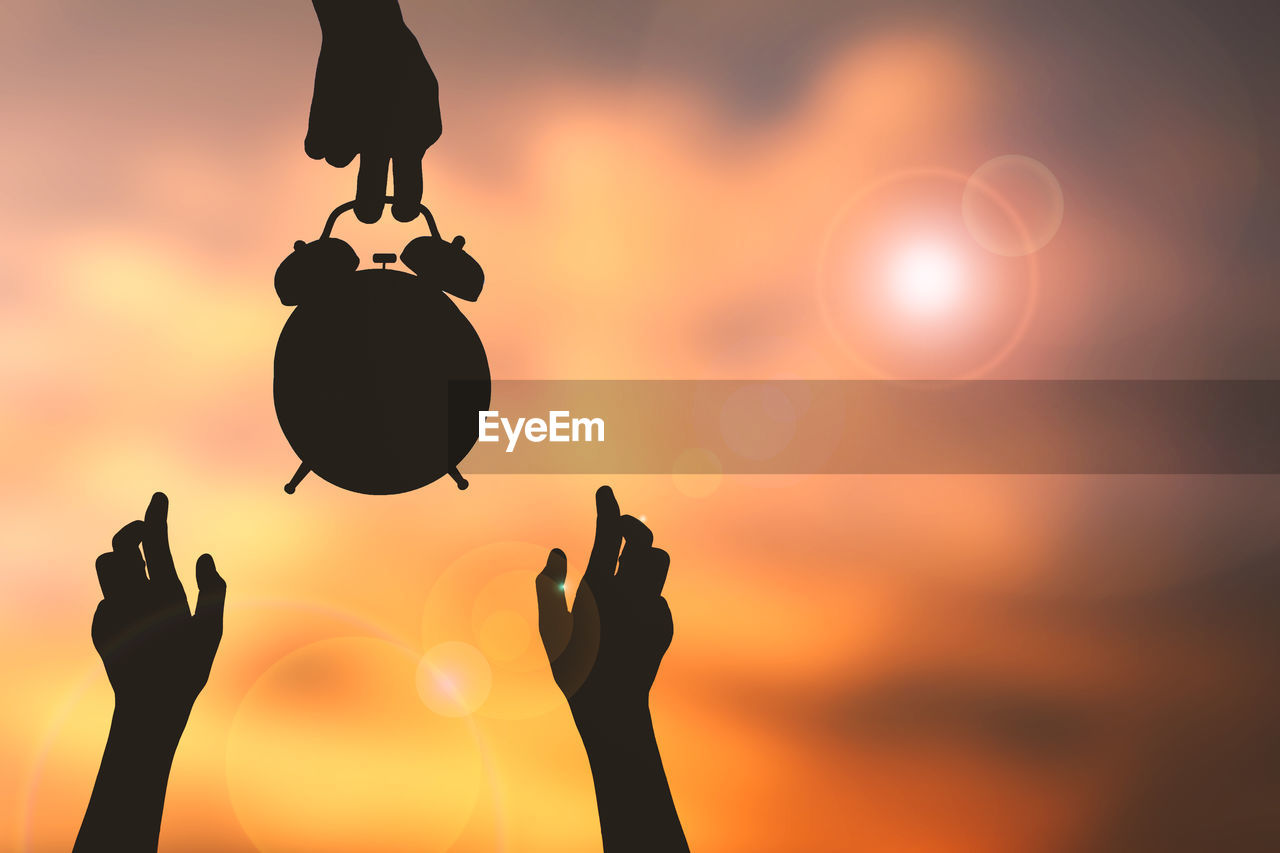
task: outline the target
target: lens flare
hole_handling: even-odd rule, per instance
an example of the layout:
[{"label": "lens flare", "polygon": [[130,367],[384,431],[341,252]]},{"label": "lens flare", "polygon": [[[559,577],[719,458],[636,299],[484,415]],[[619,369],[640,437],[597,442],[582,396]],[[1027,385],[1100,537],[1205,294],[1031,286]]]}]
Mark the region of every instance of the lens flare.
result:
[{"label": "lens flare", "polygon": [[1002,256],[1017,257],[1039,251],[1054,238],[1063,220],[1064,200],[1062,188],[1053,172],[1037,159],[1021,155],[1004,155],[988,161],[978,168],[967,181],[962,199],[962,218],[971,236],[986,250]]},{"label": "lens flare", "polygon": [[932,243],[911,244],[896,255],[892,260],[888,282],[893,300],[901,310],[914,317],[933,320],[948,317],[957,308],[963,296],[963,268],[957,254],[944,245]]},{"label": "lens flare", "polygon": [[[462,693],[461,704],[473,716],[487,719],[533,719],[563,706],[563,697],[551,676],[547,656],[537,632],[537,610],[532,581],[546,560],[550,545],[521,542],[496,542],[476,548],[462,555],[440,574],[429,594],[423,615],[422,648],[447,652],[446,658],[460,667],[459,675],[485,680],[481,697],[478,683],[470,686],[477,694]],[[424,701],[439,713],[461,709],[442,684],[434,684],[428,671],[421,686]],[[578,577],[571,565],[569,578]]]},{"label": "lens flare", "polygon": [[463,717],[474,713],[489,696],[493,678],[489,661],[478,649],[464,642],[454,641],[442,643],[427,651],[419,663],[417,671],[417,684],[419,695],[431,710],[444,717]]},{"label": "lens flare", "polygon": [[818,270],[822,316],[835,341],[863,373],[885,379],[972,379],[988,373],[1005,359],[1023,337],[1037,302],[1038,266],[1035,252],[1007,256],[987,250],[975,239],[963,218],[963,195],[979,194],[995,213],[1006,218],[1008,230],[1028,245],[1031,240],[1021,219],[1005,199],[964,173],[943,169],[918,169],[889,174],[860,189],[834,216],[827,233]]}]

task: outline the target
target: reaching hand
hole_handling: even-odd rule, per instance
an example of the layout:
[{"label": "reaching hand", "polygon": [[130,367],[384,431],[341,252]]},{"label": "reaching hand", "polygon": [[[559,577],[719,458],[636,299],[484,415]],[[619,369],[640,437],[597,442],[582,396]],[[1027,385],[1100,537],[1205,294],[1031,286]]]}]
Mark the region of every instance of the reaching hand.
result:
[{"label": "reaching hand", "polygon": [[323,33],[305,148],[309,156],[343,168],[359,155],[355,213],[363,223],[377,222],[385,205],[388,165],[393,169],[394,184],[392,213],[400,222],[417,217],[422,196],[422,159],[427,149],[442,135],[438,82],[412,32],[406,27],[395,0],[314,0]]},{"label": "reaching hand", "polygon": [[92,635],[117,700],[100,768],[74,848],[75,853],[156,850],[167,783],[175,751],[195,699],[208,680],[211,665],[221,639],[226,586],[208,553],[198,558],[196,570],[199,593],[194,614],[190,610],[170,552],[167,524],[168,498],[162,493],[155,493],[142,521],[131,521],[114,536],[111,551],[98,557],[96,566],[103,597],[93,618]]},{"label": "reaching hand", "polygon": [[560,549],[552,550],[536,584],[539,606],[539,628],[556,680],[576,714],[597,715],[619,710],[633,711],[647,708],[648,696],[659,666],[674,634],[671,612],[661,593],[671,560],[666,551],[652,547],[653,535],[643,523],[629,515],[622,515],[611,489],[606,485],[596,492],[597,521],[594,545],[571,611],[565,600],[566,556]]},{"label": "reaching hand", "polygon": [[226,584],[218,574],[211,556],[206,554],[197,559],[196,572],[199,593],[194,614],[190,610],[170,552],[167,523],[168,499],[163,493],[155,493],[145,514],[145,520],[127,523],[112,539],[112,550],[97,559],[97,571],[104,598],[93,618],[92,636],[116,695],[117,707],[184,722],[195,699],[207,681],[222,632]]},{"label": "reaching hand", "polygon": [[568,700],[591,765],[605,853],[688,852],[688,848],[659,753],[649,709],[649,693],[661,661],[673,638],[672,613],[661,594],[670,563],[669,554],[652,546],[652,532],[636,518],[622,515],[611,489],[605,485],[596,492],[597,520],[595,542],[571,611],[565,599],[566,557],[559,549],[552,550],[536,582],[540,632],[556,682]]}]

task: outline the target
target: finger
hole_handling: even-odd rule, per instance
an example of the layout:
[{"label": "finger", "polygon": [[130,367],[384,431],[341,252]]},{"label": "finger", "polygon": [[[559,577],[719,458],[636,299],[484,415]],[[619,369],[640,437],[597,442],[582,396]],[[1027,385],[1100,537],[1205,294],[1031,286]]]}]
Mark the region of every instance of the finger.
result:
[{"label": "finger", "polygon": [[129,584],[125,577],[124,568],[120,557],[115,551],[102,554],[94,561],[99,583],[104,599],[122,595],[129,588]]},{"label": "finger", "polygon": [[332,113],[333,125],[328,132],[325,150],[325,159],[328,164],[341,169],[350,164],[364,148],[385,148],[385,145],[372,143],[362,137],[361,128],[351,117],[360,114],[359,103],[354,93],[347,93],[347,97],[342,101],[343,107]]},{"label": "finger", "polygon": [[319,61],[313,87],[313,95],[308,120],[308,127],[304,142],[304,150],[311,159],[323,159],[329,153],[333,143],[334,109],[333,99],[331,95],[334,81],[325,72],[325,67]]},{"label": "finger", "polygon": [[544,613],[551,614],[568,613],[565,594],[565,588],[567,576],[567,559],[563,551],[557,548],[550,552],[545,566],[537,577],[536,582],[539,610],[540,615]]},{"label": "finger", "polygon": [[317,117],[313,108],[310,125],[304,141],[304,151],[311,159],[318,160],[325,159],[329,149],[325,134],[317,125]]},{"label": "finger", "polygon": [[594,543],[583,580],[599,591],[604,580],[613,576],[622,543],[622,530],[619,507],[610,486],[601,486],[596,493],[597,520]]},{"label": "finger", "polygon": [[[670,563],[670,555],[664,550],[656,548],[649,548],[641,565],[629,570],[632,576],[629,581],[638,592],[655,595],[661,595],[668,574]],[[639,571],[634,570],[639,567]]]},{"label": "finger", "polygon": [[144,516],[145,528],[142,535],[142,546],[149,578],[163,585],[175,587],[181,591],[181,584],[177,577],[170,549],[167,522],[169,500],[163,492],[157,492],[153,496]]},{"label": "finger", "polygon": [[134,520],[123,527],[112,537],[112,546],[121,580],[129,584],[145,583],[146,577],[145,566],[140,547],[146,526],[142,520]]},{"label": "finger", "polygon": [[390,160],[390,155],[365,150],[360,153],[360,163],[357,179],[355,212],[359,220],[367,224],[377,222],[385,205],[387,180]]},{"label": "finger", "polygon": [[392,207],[392,213],[395,219],[402,222],[409,222],[418,216],[423,192],[422,161],[422,151],[397,155],[392,161],[393,192],[394,200]]},{"label": "finger", "polygon": [[196,578],[199,590],[197,600],[192,618],[198,632],[203,639],[210,656],[216,651],[222,635],[226,593],[226,582],[217,571],[213,558],[208,554],[204,554],[196,561]]},{"label": "finger", "polygon": [[635,517],[630,515],[622,515],[619,519],[619,523],[626,545],[621,553],[626,554],[628,548],[633,548],[638,553],[652,547],[653,534],[646,524]]},{"label": "finger", "polygon": [[[619,526],[621,530],[624,542],[618,561],[618,575],[620,579],[628,577],[633,571],[632,567],[638,560],[643,560],[645,553],[652,547],[653,535],[651,531],[643,522],[631,515],[622,515],[619,520]],[[635,565],[634,572],[644,571],[641,567]]]},{"label": "finger", "polygon": [[[112,549],[123,554],[130,549],[137,550],[140,546],[145,528],[145,522],[141,520],[134,520],[122,527],[112,538]],[[139,559],[141,555],[139,551]]]},{"label": "finger", "polygon": [[566,602],[565,587],[567,572],[567,560],[564,552],[559,549],[553,549],[548,556],[546,564],[535,580],[538,608],[539,630],[545,646],[550,651],[553,647],[559,649],[571,616]]},{"label": "finger", "polygon": [[326,162],[330,165],[338,168],[342,168],[350,164],[355,158],[358,152],[353,148],[342,149],[334,146],[324,158]]},{"label": "finger", "polygon": [[327,131],[326,126],[327,120],[321,94],[318,86],[313,98],[309,117],[308,128],[304,141],[304,150],[309,157],[316,160],[323,159],[327,152]]}]

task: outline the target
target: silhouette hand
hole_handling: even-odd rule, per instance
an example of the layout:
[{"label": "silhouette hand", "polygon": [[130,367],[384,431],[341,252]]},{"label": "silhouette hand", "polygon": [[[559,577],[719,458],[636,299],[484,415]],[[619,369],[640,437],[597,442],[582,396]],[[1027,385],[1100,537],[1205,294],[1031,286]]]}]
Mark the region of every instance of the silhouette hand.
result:
[{"label": "silhouette hand", "polygon": [[536,582],[539,607],[539,630],[557,682],[580,724],[601,718],[647,712],[649,692],[662,659],[674,636],[671,612],[661,593],[671,560],[665,551],[652,547],[653,535],[640,520],[621,513],[611,489],[606,485],[596,492],[597,524],[593,549],[571,611],[565,600],[566,556],[560,549],[553,549]]},{"label": "silhouette hand", "polygon": [[378,221],[385,203],[388,166],[392,165],[394,178],[392,214],[400,221],[410,221],[418,215],[422,194],[422,159],[427,149],[442,135],[438,83],[413,33],[406,27],[395,0],[362,0],[358,2],[315,2],[323,32],[305,147],[308,156],[343,168],[359,155],[355,213],[363,223]]},{"label": "silhouette hand", "polygon": [[167,521],[168,499],[162,492],[154,495],[142,521],[131,521],[114,536],[111,551],[98,557],[96,565],[103,598],[93,618],[92,636],[116,696],[117,708],[160,722],[184,725],[195,699],[207,681],[222,633],[226,583],[218,574],[211,556],[206,553],[197,560],[196,571],[199,593],[194,614],[189,611],[187,598],[177,575],[169,548]]},{"label": "silhouette hand", "polygon": [[98,775],[73,850],[77,853],[156,850],[168,778],[178,743],[195,699],[207,681],[222,632],[226,586],[207,553],[196,562],[199,594],[194,614],[189,611],[185,593],[177,576],[169,548],[167,522],[168,498],[162,493],[155,493],[142,521],[131,521],[112,538],[112,550],[97,559],[97,573],[104,598],[93,617],[92,636],[116,696],[116,706]]},{"label": "silhouette hand", "polygon": [[649,693],[661,661],[673,638],[672,613],[661,594],[670,563],[669,554],[652,546],[653,535],[639,519],[622,515],[611,489],[605,485],[596,492],[597,526],[591,555],[571,611],[565,599],[566,557],[560,549],[553,549],[536,582],[539,610],[539,629],[556,682],[567,698],[591,767],[605,853],[685,853],[689,850],[666,778],[649,710]]}]

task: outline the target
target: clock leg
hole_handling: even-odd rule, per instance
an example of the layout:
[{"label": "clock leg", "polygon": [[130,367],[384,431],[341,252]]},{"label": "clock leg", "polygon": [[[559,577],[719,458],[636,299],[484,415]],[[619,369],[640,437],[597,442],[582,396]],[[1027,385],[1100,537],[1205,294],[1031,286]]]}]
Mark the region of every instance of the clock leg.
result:
[{"label": "clock leg", "polygon": [[288,494],[293,494],[298,484],[310,473],[311,469],[303,462],[298,468],[292,478],[284,487],[284,491]]}]

